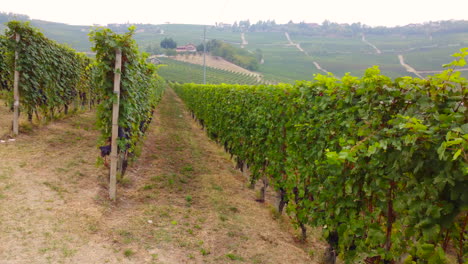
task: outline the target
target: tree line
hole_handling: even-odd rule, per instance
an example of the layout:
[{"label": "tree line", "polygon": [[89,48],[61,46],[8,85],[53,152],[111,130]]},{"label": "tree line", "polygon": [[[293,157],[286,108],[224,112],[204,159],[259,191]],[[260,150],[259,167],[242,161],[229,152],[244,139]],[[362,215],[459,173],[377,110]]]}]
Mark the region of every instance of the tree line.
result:
[{"label": "tree line", "polygon": [[291,20],[285,24],[278,24],[273,20],[268,20],[264,21],[260,20],[255,23],[251,23],[250,20],[242,20],[238,22],[236,20],[232,25],[216,24],[216,28],[221,31],[242,32],[282,32],[286,31],[292,33],[311,35],[324,35],[331,34],[343,36],[350,36],[359,35],[363,33],[368,34],[392,34],[415,35],[463,33],[468,31],[468,21],[464,20],[433,21],[417,24],[410,24],[403,26],[389,27],[381,26],[373,27],[360,22],[348,23],[339,23],[328,20],[325,20],[321,23],[307,23],[303,21],[295,23]]}]

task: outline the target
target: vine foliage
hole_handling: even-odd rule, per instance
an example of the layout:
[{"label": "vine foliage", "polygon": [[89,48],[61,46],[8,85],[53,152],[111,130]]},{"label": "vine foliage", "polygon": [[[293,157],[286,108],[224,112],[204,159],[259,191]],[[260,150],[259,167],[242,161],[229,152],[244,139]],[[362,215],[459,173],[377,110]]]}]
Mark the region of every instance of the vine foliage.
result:
[{"label": "vine foliage", "polygon": [[[339,80],[333,76],[316,75],[313,82],[299,81],[294,85],[260,86],[173,84],[174,88],[210,135],[238,158],[238,163],[248,163],[254,182],[261,177],[268,177],[281,196],[287,212],[306,236],[306,225],[321,228],[333,251],[348,263],[394,263],[399,260],[408,263],[445,263],[449,244],[455,248],[459,263],[465,263],[467,255],[466,228],[468,217],[468,103],[468,81],[452,68],[426,79],[404,77],[393,80],[381,74],[377,66],[367,70],[362,79],[347,75]],[[465,66],[468,47],[455,54],[456,60],[447,67]]]},{"label": "vine foliage", "polygon": [[8,54],[7,45],[7,38],[1,35],[0,36],[0,91],[3,90],[9,90],[11,86],[10,83],[12,82],[11,77],[12,77],[11,70],[11,62],[8,61],[8,57],[7,52]]},{"label": "vine foliage", "polygon": [[95,30],[90,33],[90,38],[94,45],[92,49],[96,52],[97,68],[95,83],[98,84],[96,88],[102,97],[98,109],[98,125],[102,133],[100,144],[108,143],[111,136],[112,128],[112,106],[116,97],[113,91],[114,69],[117,48],[121,50],[122,54],[121,82],[120,95],[119,118],[119,134],[118,141],[119,153],[123,153],[131,155],[135,153],[136,147],[139,140],[144,134],[152,118],[154,109],[161,98],[165,83],[164,80],[157,75],[157,67],[147,62],[147,55],[140,53],[133,36],[135,28],[130,26],[129,32],[120,35],[113,32],[109,29],[104,28]]},{"label": "vine foliage", "polygon": [[[84,87],[87,83],[81,81],[87,73],[86,69],[92,61],[83,54],[77,53],[72,49],[48,39],[40,32],[36,29],[30,26],[28,22],[11,21],[7,23],[6,38],[5,45],[2,45],[3,49],[0,53],[5,59],[5,63],[0,64],[1,69],[0,78],[2,82],[2,87],[10,91],[12,90],[14,59],[15,50],[18,52],[18,59],[16,62],[16,68],[20,73],[19,89],[20,95],[21,109],[28,114],[30,120],[34,112],[38,116],[41,114],[47,117],[51,117],[56,113],[64,111],[66,114],[70,106],[73,102],[77,102],[85,98],[90,98],[90,95],[86,96],[87,93],[94,93],[90,86]],[[16,34],[20,34],[20,41],[16,42],[15,38]]]}]

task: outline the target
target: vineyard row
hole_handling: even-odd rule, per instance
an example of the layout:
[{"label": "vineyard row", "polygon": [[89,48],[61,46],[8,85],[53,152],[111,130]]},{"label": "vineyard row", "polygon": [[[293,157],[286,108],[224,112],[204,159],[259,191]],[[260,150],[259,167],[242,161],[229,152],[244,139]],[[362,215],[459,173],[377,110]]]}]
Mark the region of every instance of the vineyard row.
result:
[{"label": "vineyard row", "polygon": [[[210,136],[236,157],[239,168],[250,167],[252,184],[261,179],[265,187],[270,183],[281,197],[278,208],[281,213],[284,207],[296,226],[300,227],[305,238],[307,226],[320,227],[331,247],[329,252],[336,253],[349,264],[364,261],[371,263],[393,263],[404,260],[408,263],[445,263],[448,249],[454,247],[459,264],[467,258],[466,227],[468,216],[468,152],[468,98],[467,81],[450,69],[427,79],[399,78],[393,81],[379,72],[378,67],[368,69],[362,79],[347,75],[340,79],[330,76],[317,75],[313,82],[298,82],[294,85],[265,86],[173,84],[175,90]],[[456,54],[457,58],[450,66],[463,66],[467,48]]]},{"label": "vineyard row", "polygon": [[[5,37],[0,37],[0,88],[6,96],[7,103],[15,113],[14,125],[20,111],[26,113],[32,122],[34,112],[37,116],[53,117],[62,110],[66,115],[70,105],[74,104],[75,108],[97,105],[97,125],[101,131],[100,143],[102,156],[110,155],[117,159],[119,175],[124,174],[128,159],[134,157],[136,145],[143,136],[152,118],[154,109],[159,101],[165,86],[164,80],[158,76],[156,66],[147,62],[147,57],[140,53],[133,36],[135,28],[130,28],[128,33],[119,35],[108,29],[96,29],[90,33],[90,38],[94,45],[92,49],[96,52],[96,59],[89,58],[65,46],[48,39],[36,29],[23,22],[9,21]],[[13,125],[14,135],[18,131]],[[115,149],[111,151],[111,145],[116,145]]]}]

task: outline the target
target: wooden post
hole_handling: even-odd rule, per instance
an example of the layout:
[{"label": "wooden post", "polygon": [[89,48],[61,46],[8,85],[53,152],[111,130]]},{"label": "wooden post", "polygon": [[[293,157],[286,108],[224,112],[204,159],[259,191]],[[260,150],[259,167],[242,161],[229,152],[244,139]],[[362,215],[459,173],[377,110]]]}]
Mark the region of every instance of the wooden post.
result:
[{"label": "wooden post", "polygon": [[93,109],[92,108],[92,104],[91,99],[92,101],[91,96],[91,86],[89,86],[88,90],[88,94],[87,99],[88,97],[88,102],[89,110]]},{"label": "wooden post", "polygon": [[110,178],[109,193],[111,201],[116,199],[116,180],[118,157],[118,148],[117,144],[118,134],[118,122],[119,112],[120,90],[121,71],[122,57],[121,49],[117,49],[116,52],[115,66],[114,81],[114,89],[113,89],[116,99],[113,104],[112,126],[111,147],[111,151],[110,158],[111,156]]},{"label": "wooden post", "polygon": [[[18,50],[16,50],[15,53],[15,61],[14,82],[14,103],[13,128],[13,133],[15,136],[19,134],[19,82],[20,74],[18,70],[17,72],[18,56],[19,58]],[[20,40],[20,35],[17,33],[15,33],[15,39],[18,44]]]},{"label": "wooden post", "polygon": [[248,167],[246,162],[243,163],[242,173],[245,178],[248,179],[250,178],[250,173],[248,171]]}]

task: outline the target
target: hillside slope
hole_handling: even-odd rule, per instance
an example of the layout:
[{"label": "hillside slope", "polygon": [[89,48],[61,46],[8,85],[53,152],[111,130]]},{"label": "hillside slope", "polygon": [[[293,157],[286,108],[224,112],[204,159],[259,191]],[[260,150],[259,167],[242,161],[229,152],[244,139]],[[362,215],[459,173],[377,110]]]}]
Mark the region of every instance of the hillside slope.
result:
[{"label": "hillside slope", "polygon": [[[220,57],[208,55],[206,57],[206,64],[207,66],[221,69],[229,71],[237,72],[251,75],[256,76],[260,78],[261,76],[259,73],[248,70],[230,62]],[[203,65],[203,55],[194,54],[192,55],[179,55],[171,58],[177,60],[195,64]]]},{"label": "hillside slope", "polygon": [[[306,34],[296,29],[302,24],[287,24],[271,31],[248,31],[241,34],[239,30],[219,28],[207,25],[206,40],[218,39],[237,47],[242,47],[252,53],[257,52],[261,53],[263,59],[258,71],[264,79],[273,82],[293,82],[297,80],[311,80],[314,74],[322,74],[326,71],[341,77],[349,71],[352,75],[361,76],[367,68],[378,65],[384,74],[393,78],[409,75],[414,77],[418,75],[408,71],[399,61],[398,55],[404,56],[406,64],[423,76],[427,76],[422,72],[433,72],[440,71],[442,65],[451,62],[451,55],[463,47],[468,47],[468,29],[449,32],[429,34],[421,29],[412,29],[409,25],[403,28],[390,28],[386,31],[378,32],[379,28],[368,28],[366,33],[335,33],[331,34],[315,33]],[[172,38],[181,46],[189,43],[200,44],[203,39],[204,25],[162,24],[164,25],[138,24],[135,38],[142,50],[150,50],[155,47],[159,47],[160,42],[167,37]],[[79,51],[88,52],[91,45],[88,39],[88,32],[93,28],[89,26],[76,26],[38,20],[31,20],[32,25],[38,27],[49,37],[61,43],[66,43]],[[129,25],[109,25],[111,29],[124,33]],[[287,31],[294,46],[290,45],[285,33]],[[462,75],[468,78],[468,72],[463,70]],[[286,31],[289,26],[296,30]],[[446,25],[451,21],[445,21]]]}]

